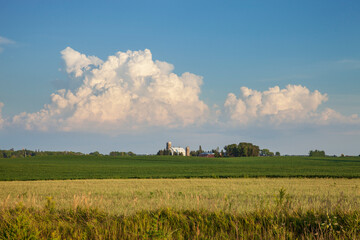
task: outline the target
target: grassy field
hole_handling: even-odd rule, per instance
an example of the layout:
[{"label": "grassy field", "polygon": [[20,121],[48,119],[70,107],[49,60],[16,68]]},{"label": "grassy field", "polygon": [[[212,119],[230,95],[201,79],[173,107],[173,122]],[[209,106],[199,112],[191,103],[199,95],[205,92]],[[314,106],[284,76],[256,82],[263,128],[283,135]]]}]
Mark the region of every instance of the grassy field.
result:
[{"label": "grassy field", "polygon": [[130,157],[113,157],[105,156],[101,157],[85,156],[49,156],[47,157],[17,158],[13,159],[0,159],[0,180],[45,180],[68,179],[106,179],[129,178],[222,178],[230,177],[232,178],[251,177],[331,177],[360,178],[360,157],[327,157],[321,158],[299,157],[260,157],[238,158],[219,158],[211,159],[195,157],[144,156]]},{"label": "grassy field", "polygon": [[320,178],[304,179],[294,178],[258,179],[243,178],[241,179],[126,179],[104,180],[67,180],[45,181],[0,181],[0,239],[175,239],[360,239],[360,179],[332,179]]},{"label": "grassy field", "polygon": [[245,178],[241,179],[126,179],[104,180],[72,180],[40,181],[6,181],[0,182],[0,202],[3,207],[14,206],[20,202],[27,207],[42,207],[50,196],[58,209],[82,207],[93,207],[111,214],[131,215],[142,210],[146,211],[169,208],[177,210],[198,210],[205,209],[212,212],[221,211],[232,213],[240,213],[262,209],[272,209],[276,206],[281,190],[283,195],[284,201],[288,201],[290,208],[301,208],[305,210],[320,209],[330,212],[336,209],[360,210],[360,179],[328,179],[324,178],[316,179],[282,178],[270,179],[260,178],[255,179]]},{"label": "grassy field", "polygon": [[110,215],[96,209],[86,208],[81,208],[66,210],[57,210],[50,202],[42,209],[27,208],[19,205],[11,209],[0,209],[0,239],[106,239],[213,239],[290,239],[330,239],[360,239],[360,223],[359,211],[341,211],[330,213],[322,211],[304,211],[300,209],[295,211],[289,211],[281,205],[272,210],[258,211],[242,214],[232,214],[221,212],[195,211],[176,211],[169,209],[139,212],[131,216]]}]

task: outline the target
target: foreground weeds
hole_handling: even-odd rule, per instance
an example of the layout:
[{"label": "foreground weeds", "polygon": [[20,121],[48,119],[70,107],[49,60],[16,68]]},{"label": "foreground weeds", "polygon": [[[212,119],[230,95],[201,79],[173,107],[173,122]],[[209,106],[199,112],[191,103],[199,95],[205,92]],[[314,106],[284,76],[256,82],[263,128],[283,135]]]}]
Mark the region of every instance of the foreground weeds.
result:
[{"label": "foreground weeds", "polygon": [[129,216],[109,214],[94,208],[57,209],[50,198],[44,208],[33,208],[25,207],[21,203],[14,207],[0,209],[0,239],[360,239],[360,211],[353,211],[335,210],[331,212],[310,210],[303,211],[299,209],[295,210],[287,210],[287,203],[285,198],[279,199],[278,206],[271,210],[260,210],[244,213],[211,212],[204,210],[182,210],[162,209],[151,211],[141,211]]}]

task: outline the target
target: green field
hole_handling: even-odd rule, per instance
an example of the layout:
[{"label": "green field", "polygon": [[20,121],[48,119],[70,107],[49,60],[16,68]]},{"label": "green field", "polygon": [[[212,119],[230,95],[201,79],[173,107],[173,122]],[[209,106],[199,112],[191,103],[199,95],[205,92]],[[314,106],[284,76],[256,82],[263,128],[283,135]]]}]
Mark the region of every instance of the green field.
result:
[{"label": "green field", "polygon": [[360,178],[360,157],[325,157],[321,158],[299,157],[261,157],[227,158],[212,158],[156,156],[116,157],[104,156],[100,157],[88,156],[48,156],[42,157],[0,159],[0,180],[40,180],[73,179],[107,179],[130,178],[225,178],[229,177],[233,178],[252,177],[329,177]]}]

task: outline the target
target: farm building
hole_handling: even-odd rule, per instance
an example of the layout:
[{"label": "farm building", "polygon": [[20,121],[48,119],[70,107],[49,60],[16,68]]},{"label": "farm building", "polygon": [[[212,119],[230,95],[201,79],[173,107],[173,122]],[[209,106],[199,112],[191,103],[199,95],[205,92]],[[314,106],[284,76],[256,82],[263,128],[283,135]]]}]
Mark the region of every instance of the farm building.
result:
[{"label": "farm building", "polygon": [[201,157],[214,158],[215,156],[215,154],[211,152],[206,152],[202,153],[198,156]]},{"label": "farm building", "polygon": [[175,155],[190,156],[190,151],[189,147],[186,147],[186,151],[184,148],[178,147],[173,147],[171,146],[171,142],[167,142],[166,145],[166,150],[169,150],[171,153],[171,155]]}]

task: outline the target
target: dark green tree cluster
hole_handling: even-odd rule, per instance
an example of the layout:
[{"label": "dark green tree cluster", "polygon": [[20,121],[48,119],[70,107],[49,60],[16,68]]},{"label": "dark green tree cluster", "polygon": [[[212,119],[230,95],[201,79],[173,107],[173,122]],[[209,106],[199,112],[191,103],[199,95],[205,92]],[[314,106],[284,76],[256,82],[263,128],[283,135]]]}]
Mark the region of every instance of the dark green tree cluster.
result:
[{"label": "dark green tree cluster", "polygon": [[222,149],[220,153],[219,148],[218,146],[216,149],[212,149],[212,151],[210,152],[214,153],[214,156],[218,158],[219,157],[225,156],[224,155],[224,153]]},{"label": "dark green tree cluster", "polygon": [[312,157],[325,157],[325,151],[316,150],[312,150],[309,152],[309,156]]},{"label": "dark green tree cluster", "polygon": [[103,156],[103,154],[102,154],[97,151],[89,153],[89,155],[94,156]]},{"label": "dark green tree cluster", "polygon": [[0,150],[0,158],[18,158],[25,157],[44,156],[64,155],[83,155],[83,154],[79,152],[63,151],[44,151],[34,150],[36,151],[24,149],[22,150],[17,150],[11,149],[9,150]]},{"label": "dark green tree cluster", "polygon": [[261,149],[260,152],[260,156],[274,156],[274,153],[272,152],[268,149]]},{"label": "dark green tree cluster", "polygon": [[242,142],[238,144],[231,144],[224,147],[227,156],[232,157],[242,157],[259,156],[260,151],[259,146],[254,145],[251,143]]},{"label": "dark green tree cluster", "polygon": [[190,156],[198,156],[205,151],[202,150],[202,149],[201,145],[200,145],[198,150],[194,151],[190,151]]},{"label": "dark green tree cluster", "polygon": [[171,155],[171,151],[170,150],[162,149],[164,150],[159,150],[157,153],[157,155],[161,155],[159,156],[166,155]]},{"label": "dark green tree cluster", "polygon": [[135,156],[136,154],[130,151],[128,152],[123,152],[113,151],[109,153],[109,156],[117,157],[120,156]]},{"label": "dark green tree cluster", "polygon": [[198,154],[199,156],[198,151],[190,151],[190,156],[198,156]]}]

